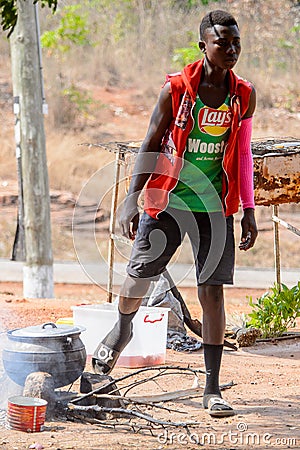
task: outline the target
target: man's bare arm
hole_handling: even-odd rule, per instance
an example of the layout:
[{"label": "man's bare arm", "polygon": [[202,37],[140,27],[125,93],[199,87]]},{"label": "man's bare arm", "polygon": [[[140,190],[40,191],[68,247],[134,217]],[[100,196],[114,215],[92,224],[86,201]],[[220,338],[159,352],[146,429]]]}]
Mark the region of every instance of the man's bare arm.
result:
[{"label": "man's bare arm", "polygon": [[157,103],[152,114],[146,136],[140,149],[137,156],[128,192],[121,213],[119,217],[119,221],[123,235],[131,239],[135,237],[138,224],[138,214],[137,203],[139,195],[151,174],[153,173],[160,150],[163,137],[172,120],[172,100],[170,90],[170,83],[167,83],[162,89]]}]

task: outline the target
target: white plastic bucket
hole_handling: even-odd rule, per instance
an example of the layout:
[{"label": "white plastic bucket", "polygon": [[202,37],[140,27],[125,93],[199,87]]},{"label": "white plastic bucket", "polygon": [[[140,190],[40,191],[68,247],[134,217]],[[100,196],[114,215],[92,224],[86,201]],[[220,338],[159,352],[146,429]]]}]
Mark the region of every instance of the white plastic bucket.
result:
[{"label": "white plastic bucket", "polygon": [[[125,348],[118,359],[117,365],[124,367],[146,367],[165,363],[168,317],[169,308],[153,307],[147,307],[141,306],[133,320],[133,338]],[[81,325],[87,329],[81,333],[81,339],[86,348],[87,355],[92,355],[97,346],[111,329],[117,320],[118,316],[117,306],[112,304],[101,304],[76,306],[72,307],[73,311],[74,326]]]}]

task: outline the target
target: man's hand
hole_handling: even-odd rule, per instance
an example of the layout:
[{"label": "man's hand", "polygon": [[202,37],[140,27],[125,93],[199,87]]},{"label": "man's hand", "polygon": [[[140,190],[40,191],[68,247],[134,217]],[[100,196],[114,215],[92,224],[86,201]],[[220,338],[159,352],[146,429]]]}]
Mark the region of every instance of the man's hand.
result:
[{"label": "man's hand", "polygon": [[170,89],[170,84],[168,81],[162,89],[157,103],[151,117],[147,133],[137,156],[127,196],[119,214],[118,219],[121,229],[122,235],[132,240],[135,239],[139,221],[139,214],[137,206],[138,197],[152,173],[154,172],[158,155],[161,149],[161,142],[173,118],[172,107],[172,99]]},{"label": "man's hand", "polygon": [[239,249],[245,251],[253,247],[258,234],[254,213],[254,209],[250,208],[248,208],[244,210],[244,214],[242,219],[241,222],[242,232],[241,241],[239,245]]},{"label": "man's hand", "polygon": [[138,229],[139,218],[139,214],[137,206],[131,206],[127,205],[125,201],[118,219],[121,229],[122,235],[129,239],[134,240],[136,235],[137,227]]}]

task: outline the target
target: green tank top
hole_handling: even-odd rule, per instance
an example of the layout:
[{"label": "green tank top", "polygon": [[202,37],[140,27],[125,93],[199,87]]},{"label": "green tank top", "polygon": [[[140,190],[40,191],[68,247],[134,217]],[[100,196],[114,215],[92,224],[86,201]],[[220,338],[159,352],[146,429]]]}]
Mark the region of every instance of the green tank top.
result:
[{"label": "green tank top", "polygon": [[214,212],[222,210],[220,198],[222,190],[222,164],[223,154],[226,147],[230,130],[231,121],[230,98],[229,93],[224,102],[219,108],[215,109],[204,105],[199,96],[197,96],[193,111],[194,126],[188,137],[184,157],[184,164],[177,184],[173,191],[170,193],[169,206],[183,210],[190,210],[196,212]]}]

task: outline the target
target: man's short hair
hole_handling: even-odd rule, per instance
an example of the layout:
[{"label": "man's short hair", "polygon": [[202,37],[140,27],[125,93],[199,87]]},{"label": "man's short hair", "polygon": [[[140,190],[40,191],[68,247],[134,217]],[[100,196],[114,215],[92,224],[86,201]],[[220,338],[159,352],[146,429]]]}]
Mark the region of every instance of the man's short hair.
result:
[{"label": "man's short hair", "polygon": [[225,11],[221,10],[216,10],[209,12],[202,20],[200,26],[200,40],[204,40],[206,30],[209,28],[214,28],[215,25],[230,26],[236,25],[238,28],[238,25],[234,17],[229,13]]}]

